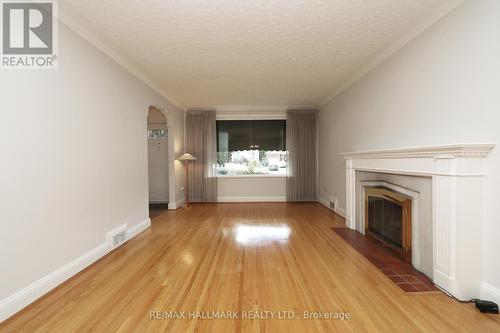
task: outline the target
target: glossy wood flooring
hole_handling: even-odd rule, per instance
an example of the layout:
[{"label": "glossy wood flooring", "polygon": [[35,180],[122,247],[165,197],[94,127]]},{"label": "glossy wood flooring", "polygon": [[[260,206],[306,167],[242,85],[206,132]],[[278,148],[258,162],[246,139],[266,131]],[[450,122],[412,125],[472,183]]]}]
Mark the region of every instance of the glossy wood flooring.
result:
[{"label": "glossy wood flooring", "polygon": [[[165,212],[155,217],[151,228],[47,295],[0,326],[0,332],[89,332],[336,332],[356,331],[383,332],[500,332],[500,316],[481,314],[470,304],[462,304],[439,292],[408,295],[329,228],[345,223],[327,209],[317,204],[239,204],[195,205],[173,212]],[[204,319],[200,318],[152,319],[149,312],[154,311],[178,311],[171,316],[203,315],[200,311],[238,311],[236,319]],[[349,312],[350,316],[348,320],[328,319],[315,320],[303,318],[303,311]],[[278,316],[278,311],[292,311],[294,319],[270,319],[271,314]],[[248,316],[261,315],[258,319],[240,319],[244,311]]]}]

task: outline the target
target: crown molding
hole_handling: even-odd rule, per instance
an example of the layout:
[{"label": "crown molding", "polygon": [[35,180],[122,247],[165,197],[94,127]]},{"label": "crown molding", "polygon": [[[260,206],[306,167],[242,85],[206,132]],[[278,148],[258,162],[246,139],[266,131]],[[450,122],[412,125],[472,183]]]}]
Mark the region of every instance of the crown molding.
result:
[{"label": "crown molding", "polygon": [[186,108],[186,110],[197,109],[214,109],[218,112],[224,112],[228,113],[233,112],[252,112],[285,111],[291,109],[299,109],[301,108],[306,109],[317,108],[317,106],[312,104],[306,104],[304,105],[232,105],[210,106],[190,106]]},{"label": "crown molding", "polygon": [[207,109],[216,110],[216,116],[217,120],[263,120],[286,119],[286,111],[292,109],[316,109],[317,107],[313,105],[234,105],[232,106],[191,106],[185,109],[187,110]]},{"label": "crown molding", "polygon": [[355,83],[367,74],[404,47],[407,44],[425,31],[461,4],[465,0],[457,0],[453,3],[442,6],[435,11],[427,19],[423,21],[408,33],[401,38],[397,39],[389,44],[386,48],[372,56],[370,61],[358,71],[356,71],[330,95],[319,104],[320,108],[324,107],[344,91],[351,87]]},{"label": "crown molding", "polygon": [[400,148],[376,150],[360,151],[341,153],[341,155],[346,159],[369,159],[392,158],[420,158],[455,157],[486,157],[491,150],[497,145],[495,144],[490,144],[474,143],[472,144],[453,144],[449,145],[427,146]]},{"label": "crown molding", "polygon": [[90,29],[86,28],[82,22],[66,9],[63,2],[59,2],[59,14],[57,17],[61,23],[62,23],[77,34],[114,61],[131,74],[178,108],[183,111],[184,107],[174,99],[169,96],[162,88],[147,75],[140,70],[116,50],[107,43],[105,39],[101,37],[97,37]]},{"label": "crown molding", "polygon": [[216,110],[216,119],[219,120],[267,120],[286,119],[286,110],[259,111],[222,111]]}]

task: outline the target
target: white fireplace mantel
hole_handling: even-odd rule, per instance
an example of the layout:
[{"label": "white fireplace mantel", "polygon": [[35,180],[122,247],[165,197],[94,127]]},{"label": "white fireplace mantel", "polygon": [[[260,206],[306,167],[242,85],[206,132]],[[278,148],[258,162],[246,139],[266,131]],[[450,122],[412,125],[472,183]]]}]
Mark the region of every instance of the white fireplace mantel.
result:
[{"label": "white fireplace mantel", "polygon": [[342,154],[346,161],[346,226],[355,230],[356,212],[356,171],[362,171],[432,177],[433,210],[432,214],[433,234],[433,282],[462,301],[480,296],[482,249],[481,243],[484,220],[484,199],[487,155],[496,146],[492,144],[455,144],[451,145],[417,147],[351,152]]}]

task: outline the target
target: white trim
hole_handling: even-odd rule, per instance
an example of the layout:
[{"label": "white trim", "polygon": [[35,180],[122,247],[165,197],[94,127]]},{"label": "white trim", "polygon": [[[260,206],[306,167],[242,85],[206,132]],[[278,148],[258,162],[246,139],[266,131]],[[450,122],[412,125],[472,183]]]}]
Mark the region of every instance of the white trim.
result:
[{"label": "white trim", "polygon": [[216,110],[216,120],[281,120],[286,119],[286,114],[287,110],[296,109],[317,109],[316,105],[235,105],[233,106],[190,106],[185,109],[185,111],[189,110],[206,109]]},{"label": "white trim", "polygon": [[469,299],[462,298],[456,296],[459,295],[455,292],[451,292],[451,290],[455,290],[457,285],[456,280],[455,278],[447,274],[441,270],[436,268],[433,269],[433,274],[432,279],[434,284],[441,288],[450,293],[457,298],[462,301],[468,301]]},{"label": "white trim", "polygon": [[175,209],[179,208],[184,205],[185,201],[185,199],[183,198],[181,199],[180,199],[175,202],[169,202],[168,206],[168,210],[177,210]]},{"label": "white trim", "polygon": [[69,263],[54,271],[28,286],[18,291],[12,295],[0,301],[0,322],[10,317],[71,277],[98,260],[110,251],[109,247],[105,242],[97,247],[88,252]]},{"label": "white trim", "polygon": [[193,109],[209,109],[224,113],[241,112],[269,112],[280,111],[285,112],[291,109],[317,109],[317,106],[313,104],[305,104],[301,105],[221,105],[217,106],[197,105],[191,105],[185,108],[186,110]]},{"label": "white trim", "polygon": [[[111,251],[111,247],[105,242],[40,279],[0,301],[0,322],[5,320],[61,284],[100,259]],[[151,222],[149,218],[143,221],[127,230],[127,241],[140,233],[150,227]]]},{"label": "white trim", "polygon": [[404,47],[404,46],[424,32],[463,2],[463,0],[457,0],[451,3],[447,3],[436,10],[426,19],[401,38],[394,41],[380,52],[371,58],[367,65],[356,71],[337,89],[320,103],[320,108],[324,107],[329,103],[337,96],[357,82],[360,79]]},{"label": "white trim", "polygon": [[286,196],[228,196],[224,197],[217,197],[217,201],[221,203],[228,202],[249,202],[247,203],[256,202],[286,202]]},{"label": "white trim", "polygon": [[271,109],[266,110],[224,110],[216,109],[216,120],[281,120],[286,119],[286,109]]},{"label": "white trim", "polygon": [[217,175],[216,178],[222,180],[242,180],[261,179],[280,179],[287,178],[287,175],[283,175],[265,174],[256,174],[254,175]]},{"label": "white trim", "polygon": [[481,284],[481,298],[485,300],[488,300],[493,301],[498,304],[500,303],[500,289],[497,288],[483,281]]},{"label": "white trim", "polygon": [[127,236],[127,240],[129,240],[133,238],[142,232],[150,228],[151,226],[151,222],[150,218],[147,218],[147,219],[143,221],[128,229],[127,230],[126,234]]},{"label": "white trim", "polygon": [[318,203],[319,203],[328,208],[329,209],[331,209],[329,205],[329,201],[325,198],[323,197],[319,197],[318,199]]},{"label": "white trim", "polygon": [[389,170],[382,168],[377,168],[355,167],[356,171],[370,172],[379,173],[392,173],[396,172],[397,174],[404,175],[421,176],[425,177],[438,176],[461,177],[482,177],[486,176],[486,172],[474,173],[455,173],[451,172],[421,171],[417,171],[395,170]]},{"label": "white trim", "polygon": [[492,143],[479,143],[465,144],[460,144],[439,145],[433,146],[421,146],[400,148],[382,149],[376,150],[360,151],[341,153],[341,155],[346,159],[369,159],[392,158],[418,158],[425,157],[442,158],[448,156],[448,158],[461,157],[485,157],[496,145]]},{"label": "white trim", "polygon": [[336,213],[337,213],[342,217],[345,219],[346,217],[346,211],[345,209],[341,207],[337,207]]},{"label": "white trim", "polygon": [[331,209],[329,202],[326,198],[322,197],[319,197],[318,199],[318,203],[322,204],[324,206],[329,209],[333,211],[343,218],[346,219],[346,213],[345,209],[341,208],[342,207],[337,206],[335,210]]},{"label": "white trim", "polygon": [[[168,186],[169,186],[168,193],[169,191],[168,198],[168,209],[175,209],[175,203],[172,203],[176,198],[177,193],[176,192],[177,183],[176,179],[175,170],[175,163],[176,159],[175,154],[175,138],[174,134],[175,130],[171,123],[167,123],[167,127],[169,135],[168,146],[168,177],[169,181]],[[184,121],[183,124],[184,127]]]},{"label": "white trim", "polygon": [[[303,105],[227,105],[217,106],[211,107],[219,112],[266,112],[281,111],[285,112],[291,109],[309,109],[318,108],[314,105],[310,104]],[[198,108],[196,107],[188,107],[191,108]]]}]

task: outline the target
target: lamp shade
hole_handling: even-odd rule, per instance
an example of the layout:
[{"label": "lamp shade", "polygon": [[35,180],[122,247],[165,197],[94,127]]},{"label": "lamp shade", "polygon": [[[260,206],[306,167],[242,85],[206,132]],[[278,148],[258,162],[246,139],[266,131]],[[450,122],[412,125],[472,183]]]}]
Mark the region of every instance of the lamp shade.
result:
[{"label": "lamp shade", "polygon": [[182,161],[186,161],[195,160],[197,159],[192,155],[188,153],[186,153],[182,155],[176,160]]}]

